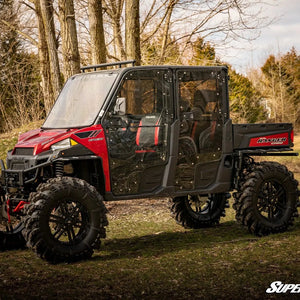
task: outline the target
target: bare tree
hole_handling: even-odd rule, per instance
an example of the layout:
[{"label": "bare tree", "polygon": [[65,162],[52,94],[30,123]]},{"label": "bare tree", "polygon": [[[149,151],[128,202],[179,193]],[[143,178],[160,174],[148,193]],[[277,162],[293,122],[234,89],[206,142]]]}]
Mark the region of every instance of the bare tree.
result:
[{"label": "bare tree", "polygon": [[34,10],[35,12],[38,25],[39,39],[38,46],[38,50],[40,66],[40,71],[42,82],[42,88],[44,100],[44,106],[47,114],[50,110],[55,100],[54,98],[51,79],[50,66],[49,55],[46,37],[45,29],[41,12],[40,1],[38,0],[33,0],[35,8]]},{"label": "bare tree", "polygon": [[37,55],[28,51],[27,47],[31,42],[31,46],[37,46],[36,40],[29,35],[29,31],[23,31],[23,26],[20,26],[20,19],[24,12],[23,8],[20,4],[10,0],[11,1],[0,2],[0,63],[1,67],[0,74],[0,131],[5,130],[9,130],[13,128],[27,123],[33,120],[37,120],[44,116],[40,83],[39,66]]},{"label": "bare tree", "polygon": [[167,49],[167,44],[169,35],[169,31],[172,14],[175,6],[179,1],[180,0],[169,0],[169,2],[166,11],[166,18],[163,31],[161,47],[160,56],[159,62],[160,64],[164,62],[166,47]]},{"label": "bare tree", "polygon": [[78,47],[77,33],[75,20],[75,16],[74,5],[73,0],[58,0],[59,12],[59,18],[61,31],[62,41],[62,52],[64,67],[64,71],[65,79],[77,73],[80,73],[80,59]]},{"label": "bare tree", "polygon": [[136,60],[136,64],[139,65],[141,64],[140,38],[140,31],[139,8],[139,0],[126,0],[125,5],[125,31],[126,51],[127,59],[132,59]]},{"label": "bare tree", "polygon": [[57,49],[58,47],[55,34],[54,16],[53,11],[54,13],[52,2],[51,0],[40,0],[41,14],[43,21],[49,56],[50,68],[51,79],[53,91],[53,94],[56,99],[62,87],[60,77],[60,71],[58,55]]},{"label": "bare tree", "polygon": [[[261,28],[270,23],[270,19],[264,17],[265,6],[275,0],[267,0],[263,2],[258,0],[153,0],[102,0],[103,10],[103,19],[108,59],[121,60],[137,56],[132,53],[136,52],[138,58],[139,44],[142,49],[144,58],[148,47],[156,46],[156,52],[153,63],[158,64],[168,62],[168,57],[175,49],[179,48],[177,61],[187,63],[192,50],[190,45],[199,37],[203,38],[219,49],[228,45],[234,41],[242,39],[255,39],[259,34]],[[87,6],[88,0],[80,0],[82,7]],[[85,22],[80,23],[82,31],[90,33],[84,28]],[[140,43],[136,36],[140,31]],[[84,16],[80,17],[84,20]]]},{"label": "bare tree", "polygon": [[91,42],[91,46],[92,62],[93,64],[104,63],[106,62],[106,49],[104,32],[103,23],[102,0],[89,0],[88,2],[89,22]]},{"label": "bare tree", "polygon": [[267,0],[263,2],[258,0],[201,0],[197,1],[193,0],[153,0],[147,2],[147,9],[141,15],[141,44],[144,50],[147,45],[159,44],[160,49],[159,54],[153,63],[163,63],[165,54],[169,48],[174,46],[174,42],[180,45],[180,53],[181,57],[188,57],[191,52],[191,43],[200,37],[211,41],[212,45],[220,47],[224,47],[242,39],[252,40],[258,37],[261,29],[271,23],[273,20],[265,17],[265,9],[268,4],[272,4],[275,0]]},{"label": "bare tree", "polygon": [[[23,1],[19,3],[16,7],[18,15],[19,25],[17,29],[13,24],[8,23],[6,20],[2,19],[2,23],[12,30],[15,30],[23,40],[22,44],[25,50],[26,45],[30,52],[34,46],[38,48],[41,83],[44,101],[44,106],[47,113],[52,106],[55,99],[53,95],[50,68],[49,56],[47,43],[45,29],[41,12],[40,0],[28,0],[28,2]],[[37,30],[36,30],[35,19],[37,26]],[[38,108],[39,112],[42,110]]]},{"label": "bare tree", "polygon": [[113,29],[113,37],[114,35],[113,42],[114,43],[116,50],[116,55],[119,60],[124,60],[126,59],[126,55],[123,41],[122,36],[122,31],[121,18],[123,10],[124,4],[124,0],[104,0],[103,5],[104,8],[106,12],[110,19],[111,24]]}]

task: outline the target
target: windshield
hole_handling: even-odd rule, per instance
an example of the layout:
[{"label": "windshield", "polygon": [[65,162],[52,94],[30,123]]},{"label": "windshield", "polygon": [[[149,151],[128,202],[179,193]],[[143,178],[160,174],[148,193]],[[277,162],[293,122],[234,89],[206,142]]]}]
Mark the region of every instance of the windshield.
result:
[{"label": "windshield", "polygon": [[67,81],[49,115],[43,125],[43,128],[73,128],[89,126],[94,122],[103,104],[105,99],[111,88],[118,74],[109,72],[104,72],[102,73],[91,73],[72,77]]}]

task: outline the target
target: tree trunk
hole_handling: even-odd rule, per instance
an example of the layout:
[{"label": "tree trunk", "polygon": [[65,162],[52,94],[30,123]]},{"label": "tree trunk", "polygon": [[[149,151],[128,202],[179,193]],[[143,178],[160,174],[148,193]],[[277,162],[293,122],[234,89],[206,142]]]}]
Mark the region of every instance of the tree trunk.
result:
[{"label": "tree trunk", "polygon": [[163,64],[165,60],[165,53],[167,48],[167,44],[169,35],[169,30],[170,26],[171,18],[175,4],[179,1],[174,0],[170,0],[168,5],[167,12],[166,20],[163,31],[163,36],[160,54],[159,64]]},{"label": "tree trunk", "polygon": [[78,47],[78,43],[76,26],[75,19],[74,4],[73,0],[58,0],[59,10],[59,18],[61,30],[62,42],[62,52],[64,67],[64,75],[66,79],[75,74],[80,72],[80,57]]},{"label": "tree trunk", "polygon": [[126,60],[126,55],[122,38],[121,25],[121,18],[124,5],[124,0],[120,0],[115,3],[112,0],[112,8],[113,14],[112,18],[113,24],[113,30],[116,48],[117,48],[117,57],[121,60]]},{"label": "tree trunk", "polygon": [[121,60],[126,60],[126,54],[124,48],[121,32],[121,28],[120,19],[117,19],[117,18],[113,20],[113,30],[114,36],[117,52],[117,57]]},{"label": "tree trunk", "polygon": [[108,16],[110,17],[113,29],[113,34],[114,38],[113,40],[115,52],[116,57],[120,60],[126,60],[126,55],[124,47],[124,45],[122,37],[122,31],[121,20],[124,4],[124,0],[103,0],[103,6]]},{"label": "tree trunk", "polygon": [[40,5],[43,22],[47,44],[48,51],[49,55],[50,68],[51,78],[52,85],[54,98],[57,97],[62,87],[60,79],[60,70],[57,50],[57,46],[55,34],[54,18],[53,11],[52,0],[40,0]]},{"label": "tree trunk", "polygon": [[40,66],[40,71],[42,82],[42,88],[44,101],[44,105],[46,113],[48,114],[54,102],[54,97],[52,88],[51,77],[50,67],[49,56],[46,38],[45,29],[41,12],[40,1],[36,0],[34,2],[35,8],[35,12],[37,17],[38,23],[39,40],[38,47],[38,51]]},{"label": "tree trunk", "polygon": [[139,0],[126,0],[125,5],[125,33],[126,47],[126,51],[127,59],[132,59],[136,60],[136,65],[140,65],[141,63],[140,40],[140,34],[139,11]]},{"label": "tree trunk", "polygon": [[106,63],[106,49],[104,31],[103,23],[102,4],[102,0],[89,0],[88,3],[89,22],[91,42],[91,48],[92,64]]}]

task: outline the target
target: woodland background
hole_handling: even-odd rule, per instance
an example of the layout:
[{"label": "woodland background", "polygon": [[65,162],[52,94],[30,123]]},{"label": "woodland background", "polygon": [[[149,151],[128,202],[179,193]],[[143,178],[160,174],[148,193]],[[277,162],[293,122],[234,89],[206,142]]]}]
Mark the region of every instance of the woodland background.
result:
[{"label": "woodland background", "polygon": [[[265,2],[254,0],[81,0],[0,0],[0,132],[4,132],[44,118],[52,106],[66,79],[70,76],[80,72],[80,67],[86,65],[135,59],[138,65],[155,65],[159,64],[180,65],[229,65],[216,55],[216,47],[230,45],[231,40],[254,39],[258,36],[261,29],[275,21],[262,14],[272,0]],[[300,57],[295,48],[291,48],[287,53],[271,54],[260,68],[250,70],[245,74],[239,74],[229,64],[230,76],[230,96],[231,116],[234,122],[292,122],[296,128],[300,128]]]}]

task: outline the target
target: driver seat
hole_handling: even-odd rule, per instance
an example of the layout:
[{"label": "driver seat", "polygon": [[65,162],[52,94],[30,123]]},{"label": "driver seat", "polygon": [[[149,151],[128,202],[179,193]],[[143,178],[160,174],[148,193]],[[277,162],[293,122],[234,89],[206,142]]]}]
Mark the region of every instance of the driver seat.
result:
[{"label": "driver seat", "polygon": [[146,153],[151,153],[155,154],[158,147],[163,144],[162,123],[162,118],[160,113],[155,113],[153,114],[149,114],[142,117],[140,121],[136,136],[136,142],[137,148],[135,152],[138,154],[143,154],[144,157]]}]

